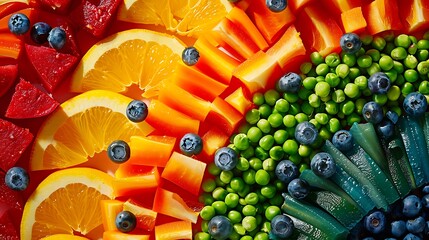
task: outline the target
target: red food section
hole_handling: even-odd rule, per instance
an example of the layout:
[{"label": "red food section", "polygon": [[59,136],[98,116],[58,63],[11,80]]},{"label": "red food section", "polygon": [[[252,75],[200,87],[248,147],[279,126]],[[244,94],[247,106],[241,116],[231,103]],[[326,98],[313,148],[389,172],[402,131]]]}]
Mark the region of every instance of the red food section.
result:
[{"label": "red food section", "polygon": [[[114,183],[117,199],[101,202],[105,239],[149,239],[148,235],[160,237],[171,234],[185,238],[190,237],[202,206],[198,201],[202,181],[217,149],[228,144],[230,135],[236,131],[246,113],[253,105],[251,98],[253,94],[274,87],[276,80],[288,71],[297,71],[301,62],[308,59],[311,52],[318,51],[324,56],[332,52],[340,52],[339,39],[345,32],[375,35],[389,33],[415,33],[429,28],[429,2],[424,0],[377,0],[371,1],[349,0],[323,0],[323,4],[316,0],[290,0],[288,8],[282,13],[271,12],[265,6],[265,0],[242,0],[212,30],[195,40],[194,46],[200,52],[200,59],[195,66],[179,65],[173,78],[161,88],[157,99],[152,99],[149,105],[149,114],[146,120],[155,130],[150,136],[130,138],[131,159],[116,170]],[[82,1],[58,0],[34,0],[28,5],[20,3],[9,3],[0,5],[0,144],[1,151],[0,168],[4,171],[15,165],[27,167],[30,145],[43,119],[70,95],[66,86],[70,73],[91,45],[116,31],[134,27],[114,20],[120,0]],[[44,21],[53,26],[62,26],[67,32],[67,47],[59,52],[45,45],[34,45],[28,36],[15,36],[8,32],[8,16],[15,12],[27,13],[31,22]],[[48,173],[31,173],[35,179],[29,189],[22,194],[10,191],[4,185],[0,187],[0,215],[1,239],[18,239],[18,225],[12,216],[20,216],[13,213],[22,211],[23,201]],[[134,211],[139,219],[139,227],[131,235],[116,231],[112,218],[125,208]],[[179,140],[186,133],[197,133],[203,138],[203,150],[199,156],[185,156],[180,153]]]}]

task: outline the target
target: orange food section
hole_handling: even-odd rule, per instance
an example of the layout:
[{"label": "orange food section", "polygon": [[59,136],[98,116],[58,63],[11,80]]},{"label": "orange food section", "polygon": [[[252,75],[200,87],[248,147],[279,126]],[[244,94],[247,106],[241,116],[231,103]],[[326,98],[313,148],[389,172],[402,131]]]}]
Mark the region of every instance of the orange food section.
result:
[{"label": "orange food section", "polygon": [[[288,71],[298,71],[301,61],[308,61],[310,53],[317,51],[324,56],[333,52],[341,52],[339,41],[343,33],[352,32],[361,34],[380,35],[392,33],[417,33],[429,28],[429,3],[424,0],[361,0],[290,0],[288,8],[283,13],[275,13],[265,8],[265,0],[241,0],[235,4],[229,3],[229,8],[220,19],[208,21],[209,29],[183,29],[185,24],[174,26],[161,26],[168,21],[176,21],[181,13],[160,16],[153,23],[127,22],[115,19],[118,9],[125,11],[121,1],[113,1],[111,6],[91,6],[90,1],[82,0],[89,5],[70,2],[55,9],[32,0],[29,4],[15,2],[0,4],[0,72],[9,73],[0,76],[0,108],[3,119],[19,77],[25,79],[59,103],[64,103],[81,92],[70,92],[71,76],[79,61],[89,61],[99,71],[106,70],[108,76],[121,77],[100,67],[105,59],[97,52],[91,52],[90,48],[106,37],[124,30],[139,28],[155,30],[159,33],[173,35],[177,38],[176,46],[193,45],[200,53],[199,61],[193,66],[186,65],[176,55],[176,62],[170,59],[161,61],[171,61],[172,74],[163,78],[151,99],[143,99],[144,86],[123,86],[126,91],[118,92],[131,98],[140,98],[148,104],[148,115],[145,121],[154,130],[137,133],[139,128],[126,139],[130,149],[130,159],[125,163],[117,165],[110,162],[106,154],[107,146],[100,152],[88,154],[83,146],[76,146],[83,155],[87,154],[88,162],[79,164],[108,172],[112,177],[113,198],[101,200],[97,207],[101,212],[98,236],[108,240],[127,239],[131,240],[162,239],[190,239],[200,227],[199,213],[204,205],[198,201],[203,180],[208,175],[207,170],[217,149],[226,146],[245,118],[247,111],[253,107],[252,95],[274,87],[277,80]],[[68,47],[58,52],[48,46],[31,43],[29,36],[16,36],[8,32],[7,17],[17,11],[27,13],[31,21],[46,21],[55,26],[60,25],[67,29]],[[86,141],[66,141],[68,137],[85,137],[84,133],[74,134],[79,122],[70,125],[67,132],[55,137],[71,145],[57,146],[54,137],[36,135],[42,126],[53,131],[56,127],[44,125],[48,116],[32,119],[7,119],[13,127],[31,136],[48,148],[47,154],[41,154],[39,158],[61,158],[48,154],[62,147],[68,151],[71,146]],[[198,134],[204,140],[201,154],[189,156],[180,152],[180,140],[186,132]],[[12,199],[20,199],[20,204],[31,196],[38,185],[51,173],[62,170],[59,166],[56,170],[40,169],[30,172],[31,182],[29,188]],[[136,214],[138,222],[136,229],[129,233],[118,232],[114,221],[117,214],[125,209]],[[29,169],[32,147],[18,146],[19,154],[12,164]],[[74,16],[81,16],[80,8],[95,13],[100,9],[109,14],[92,19],[74,20]],[[74,118],[94,119],[76,110],[73,116],[66,115],[59,106],[55,112],[63,119]],[[158,39],[144,39],[149,43],[145,51],[154,51],[161,47],[155,44]],[[113,60],[119,59],[125,54],[114,49]],[[10,209],[0,201],[0,213]],[[99,55],[99,59],[85,58],[86,54]],[[20,226],[9,226],[17,234]],[[109,129],[96,133],[104,137]],[[109,111],[117,110],[115,104]]]}]

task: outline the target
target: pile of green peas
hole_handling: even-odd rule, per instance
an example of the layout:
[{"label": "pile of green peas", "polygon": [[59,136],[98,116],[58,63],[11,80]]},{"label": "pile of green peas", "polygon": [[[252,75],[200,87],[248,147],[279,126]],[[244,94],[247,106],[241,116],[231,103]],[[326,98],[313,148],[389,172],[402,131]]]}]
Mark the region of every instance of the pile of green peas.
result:
[{"label": "pile of green peas", "polygon": [[[212,239],[208,233],[208,222],[213,216],[220,215],[227,216],[234,228],[229,240],[251,240],[269,240],[270,222],[274,216],[282,213],[280,208],[283,203],[282,193],[287,191],[287,184],[277,179],[275,173],[276,164],[285,158],[296,164],[301,172],[308,168],[312,157],[319,151],[325,140],[331,139],[334,133],[342,129],[348,129],[354,122],[363,122],[362,111],[365,102],[374,101],[383,107],[384,112],[395,111],[400,117],[402,113],[401,104],[407,94],[417,91],[427,96],[429,95],[429,31],[419,40],[414,36],[402,34],[395,36],[389,33],[382,36],[361,36],[362,47],[356,54],[332,53],[324,57],[317,52],[310,53],[309,62],[304,62],[300,67],[300,75],[302,79],[302,88],[296,93],[280,92],[276,89],[271,89],[263,93],[254,93],[253,98],[254,107],[245,114],[245,122],[239,127],[238,132],[231,137],[229,146],[239,154],[239,162],[232,171],[222,171],[213,163],[209,164],[208,171],[213,177],[203,181],[200,201],[205,205],[200,214],[202,219],[201,232],[197,233],[194,239],[201,240]],[[294,139],[295,125],[304,121],[308,121],[315,125],[319,132],[316,142],[311,145],[303,145]],[[369,76],[377,72],[385,72],[391,81],[391,87],[386,94],[372,94],[367,85]]]}]

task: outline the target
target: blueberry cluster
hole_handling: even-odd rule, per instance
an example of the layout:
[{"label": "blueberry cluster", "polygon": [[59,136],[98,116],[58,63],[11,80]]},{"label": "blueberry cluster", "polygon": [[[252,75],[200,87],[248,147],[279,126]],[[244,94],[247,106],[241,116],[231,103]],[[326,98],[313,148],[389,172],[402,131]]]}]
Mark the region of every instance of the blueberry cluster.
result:
[{"label": "blueberry cluster", "polygon": [[417,189],[407,196],[391,205],[388,211],[376,210],[366,215],[362,221],[352,230],[352,234],[350,234],[349,239],[363,239],[367,240],[376,239],[387,239],[391,240],[398,239],[414,240],[429,239],[429,185]]},{"label": "blueberry cluster", "polygon": [[30,21],[28,17],[24,14],[20,13],[16,13],[11,15],[8,22],[8,27],[11,33],[18,35],[23,35],[29,31],[31,38],[34,42],[38,44],[42,44],[48,42],[51,47],[58,50],[64,47],[67,38],[66,33],[64,29],[60,27],[55,27],[53,28],[48,24],[44,22],[38,22],[31,26],[30,25]]}]

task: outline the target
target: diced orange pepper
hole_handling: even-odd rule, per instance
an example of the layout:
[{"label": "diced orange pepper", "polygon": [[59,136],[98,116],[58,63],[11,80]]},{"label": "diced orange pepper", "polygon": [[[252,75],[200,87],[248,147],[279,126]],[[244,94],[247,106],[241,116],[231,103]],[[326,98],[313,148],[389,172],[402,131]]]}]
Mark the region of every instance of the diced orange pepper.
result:
[{"label": "diced orange pepper", "polygon": [[198,133],[199,127],[200,122],[170,107],[158,100],[153,99],[150,103],[148,107],[148,115],[145,121],[158,130],[164,134],[172,136],[181,138],[184,134],[189,133]]},{"label": "diced orange pepper", "polygon": [[354,8],[362,6],[362,0],[322,0],[321,3],[322,4],[327,7],[334,16],[338,16],[342,13]]},{"label": "diced orange pepper", "polygon": [[125,203],[119,200],[114,200],[108,199],[106,200],[101,200],[100,203],[101,209],[101,213],[104,231],[113,231],[117,230],[117,228],[115,222],[116,217],[123,209],[123,204]]},{"label": "diced orange pepper", "polygon": [[343,26],[345,32],[349,33],[353,32],[356,33],[360,33],[364,31],[366,29],[367,25],[366,19],[364,17],[361,7],[356,7],[341,13],[341,18]]},{"label": "diced orange pepper", "polygon": [[404,1],[398,0],[398,6],[400,18],[407,33],[411,33],[429,29],[429,1],[423,0],[410,0]]},{"label": "diced orange pepper", "polygon": [[130,164],[152,166],[164,167],[168,161],[170,157],[176,142],[176,138],[167,136],[149,136],[145,137],[139,136],[132,136],[129,143],[130,149],[130,159],[125,164]]},{"label": "diced orange pepper", "polygon": [[0,7],[0,19],[1,19],[8,15],[18,11],[27,7],[29,6],[25,3],[21,2],[9,2],[11,3],[1,4]]},{"label": "diced orange pepper", "polygon": [[397,2],[396,0],[375,0],[367,5],[363,7],[364,15],[368,25],[367,28],[368,32],[373,35],[383,32],[391,30],[402,30],[402,24],[399,17],[399,12]]},{"label": "diced orange pepper", "polygon": [[266,88],[271,86],[273,82],[277,81],[282,74],[282,70],[277,60],[263,51],[260,51],[254,55],[238,66],[234,71],[234,76],[240,80],[251,94],[264,90]]},{"label": "diced orange pepper", "polygon": [[287,28],[291,24],[297,19],[289,6],[284,11],[280,12],[274,12],[270,10],[266,7],[266,0],[253,0],[246,12],[255,24],[268,43],[271,45],[274,44]]},{"label": "diced orange pepper", "polygon": [[231,81],[232,75],[233,70],[240,64],[240,62],[226,53],[219,49],[215,46],[204,36],[200,36],[193,46],[199,51],[200,55],[199,61],[194,66],[203,72],[211,77],[220,81],[224,84],[228,85]]},{"label": "diced orange pepper", "polygon": [[158,100],[162,102],[168,106],[192,118],[200,121],[204,121],[206,117],[210,110],[210,102],[195,96],[183,89],[176,85],[168,82],[165,86],[160,89],[158,97]]},{"label": "diced orange pepper", "polygon": [[208,116],[208,121],[215,125],[224,129],[226,133],[231,134],[236,128],[242,119],[243,115],[239,113],[236,109],[229,104],[223,99],[218,96],[212,103],[210,112]]},{"label": "diced orange pepper", "polygon": [[196,211],[190,208],[182,198],[178,194],[159,187],[156,191],[155,195],[154,204],[152,209],[157,212],[162,214],[182,220],[189,221],[193,223],[197,222],[199,214],[199,211]]},{"label": "diced orange pepper", "polygon": [[192,226],[191,222],[187,221],[175,221],[173,222],[166,223],[159,225],[158,224],[155,228],[155,239],[157,240],[161,240],[182,239],[192,239]]},{"label": "diced orange pepper", "polygon": [[206,164],[200,161],[177,152],[173,152],[170,158],[161,175],[162,178],[166,179],[180,187],[185,190],[197,196],[200,190],[206,166]]},{"label": "diced orange pepper", "polygon": [[153,231],[154,229],[157,216],[157,212],[142,206],[134,200],[133,199],[129,199],[123,203],[123,211],[128,211],[132,213],[136,216],[137,221],[136,228],[148,231]]},{"label": "diced orange pepper", "polygon": [[[308,4],[314,1],[315,0],[289,0],[288,3],[288,7],[290,7],[293,12],[296,13],[298,12]],[[314,2],[318,2],[320,1],[316,1]]]},{"label": "diced orange pepper", "polygon": [[23,43],[21,39],[11,33],[0,33],[0,57],[7,57],[9,58],[18,59],[19,56],[22,48],[23,48]]},{"label": "diced orange pepper", "polygon": [[228,86],[208,76],[196,68],[195,68],[181,63],[177,65],[175,75],[173,78],[172,82],[178,86],[192,94],[208,101],[212,101],[224,91]]},{"label": "diced orange pepper", "polygon": [[149,189],[153,189],[157,187],[160,179],[160,175],[158,170],[155,166],[151,172],[146,174],[131,177],[117,178],[119,177],[114,178],[113,183],[115,194],[115,196],[125,196],[137,191],[146,191]]},{"label": "diced orange pepper", "polygon": [[139,176],[143,175],[152,174],[154,167],[152,166],[140,165],[132,164],[128,162],[119,165],[115,172],[115,177],[118,178],[122,178]]},{"label": "diced orange pepper", "polygon": [[118,231],[105,231],[103,234],[103,240],[148,240],[150,239],[150,235],[140,235],[127,233],[123,233]]},{"label": "diced orange pepper", "polygon": [[211,128],[202,136],[203,146],[203,152],[206,156],[210,157],[214,155],[217,149],[226,145],[229,139],[229,135],[227,134],[223,131],[218,128]]},{"label": "diced orange pepper", "polygon": [[243,115],[245,114],[248,109],[252,106],[252,102],[250,101],[248,97],[246,97],[242,88],[240,87],[239,87],[232,93],[225,98],[225,101],[235,108],[237,110]]}]

